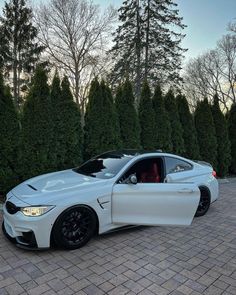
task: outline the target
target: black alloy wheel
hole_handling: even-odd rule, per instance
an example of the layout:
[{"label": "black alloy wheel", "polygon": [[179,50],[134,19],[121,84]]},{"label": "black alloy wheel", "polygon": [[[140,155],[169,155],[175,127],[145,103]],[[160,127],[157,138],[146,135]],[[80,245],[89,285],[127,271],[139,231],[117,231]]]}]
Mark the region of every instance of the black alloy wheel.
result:
[{"label": "black alloy wheel", "polygon": [[198,217],[205,215],[209,209],[211,201],[210,198],[209,192],[205,189],[200,189],[201,195],[200,194],[200,199],[199,203],[195,216]]},{"label": "black alloy wheel", "polygon": [[67,249],[76,249],[81,247],[85,245],[91,238],[95,234],[97,220],[94,212],[88,207],[80,205],[82,206],[78,206],[70,208],[65,211],[60,215],[55,224],[52,232],[55,245]]}]

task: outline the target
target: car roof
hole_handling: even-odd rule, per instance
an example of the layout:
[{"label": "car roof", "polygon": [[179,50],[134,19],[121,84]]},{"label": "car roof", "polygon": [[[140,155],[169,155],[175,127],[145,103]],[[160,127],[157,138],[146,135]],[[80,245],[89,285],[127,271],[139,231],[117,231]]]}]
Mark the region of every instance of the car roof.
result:
[{"label": "car roof", "polygon": [[162,152],[159,150],[149,150],[133,149],[124,149],[120,150],[114,150],[106,152],[101,155],[104,155],[109,156],[109,155],[113,156],[117,155],[118,156],[133,156],[133,157],[144,154],[149,154],[149,153],[153,154],[154,153],[156,154]]},{"label": "car roof", "polygon": [[179,156],[175,154],[165,153],[160,150],[151,150],[133,149],[123,149],[121,150],[114,150],[103,153],[102,156],[109,156],[115,157],[113,156],[122,157],[127,156],[135,158],[143,155],[158,156],[170,156],[175,157],[186,160],[190,160],[180,156]]}]

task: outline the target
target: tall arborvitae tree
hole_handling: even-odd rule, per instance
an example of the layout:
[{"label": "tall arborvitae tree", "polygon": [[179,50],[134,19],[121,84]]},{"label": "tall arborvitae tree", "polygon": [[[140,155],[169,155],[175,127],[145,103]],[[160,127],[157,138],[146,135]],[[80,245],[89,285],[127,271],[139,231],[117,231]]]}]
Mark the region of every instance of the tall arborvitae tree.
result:
[{"label": "tall arborvitae tree", "polygon": [[151,84],[156,83],[157,79],[167,82],[165,80],[178,81],[179,77],[178,73],[181,67],[182,52],[186,51],[181,48],[181,41],[185,35],[173,30],[174,25],[178,29],[182,29],[185,27],[182,23],[182,18],[178,16],[178,10],[174,1],[170,0],[158,1],[160,0],[125,0],[119,11],[119,17],[120,25],[114,35],[114,40],[115,44],[111,51],[115,60],[113,72],[111,77],[114,82],[119,82],[126,72],[130,75],[132,82],[135,82],[135,93],[138,99],[140,95],[141,81],[143,78],[149,80]]},{"label": "tall arborvitae tree", "polygon": [[193,117],[190,111],[188,103],[186,97],[182,95],[178,95],[176,98],[178,109],[179,116],[180,120],[183,130],[183,136],[185,148],[184,156],[191,159],[199,159],[199,147],[198,145],[196,131]]},{"label": "tall arborvitae tree", "polygon": [[102,113],[102,95],[99,82],[96,77],[92,82],[91,85],[88,97],[88,102],[85,115],[84,138],[84,158],[87,159],[101,152],[100,148],[101,134],[101,126],[104,124],[101,119]]},{"label": "tall arborvitae tree", "polygon": [[52,113],[51,116],[53,119],[53,131],[52,136],[53,144],[51,147],[51,151],[50,151],[52,158],[52,162],[51,164],[54,169],[59,169],[58,165],[57,152],[61,153],[61,144],[62,138],[60,141],[59,138],[63,137],[64,134],[61,134],[61,130],[59,130],[58,126],[61,122],[61,109],[59,109],[59,104],[61,101],[62,97],[61,92],[60,80],[57,70],[55,74],[56,75],[54,75],[50,89],[50,99],[51,107],[50,109]]},{"label": "tall arborvitae tree", "polygon": [[9,3],[5,2],[5,6],[3,10],[3,15],[0,19],[0,63],[1,65],[8,75],[13,74],[13,95],[16,105],[20,105],[20,95],[24,85],[28,82],[28,79],[24,77],[23,73],[30,73],[34,67],[35,64],[38,60],[43,47],[38,44],[36,40],[37,34],[37,30],[32,22],[33,16],[32,9],[26,6],[26,0],[10,0]]},{"label": "tall arborvitae tree", "polygon": [[77,104],[73,100],[73,96],[70,89],[70,85],[67,77],[64,77],[61,84],[61,90],[59,90],[57,82],[58,96],[57,98],[52,96],[53,90],[51,94],[53,106],[57,113],[55,114],[56,122],[54,119],[54,141],[57,148],[56,153],[56,168],[60,170],[70,168],[77,166],[81,163],[82,159],[82,153],[83,135],[81,125],[81,116],[80,111]]},{"label": "tall arborvitae tree", "polygon": [[173,147],[173,152],[180,155],[184,155],[185,151],[184,141],[183,136],[183,130],[182,125],[180,121],[178,110],[177,106],[176,99],[172,91],[173,90],[169,90],[165,97],[165,106],[168,113],[171,126],[171,135]]},{"label": "tall arborvitae tree", "polygon": [[0,194],[6,192],[13,186],[17,184],[18,180],[18,174],[17,176],[19,162],[18,161],[19,134],[19,123],[17,113],[11,96],[9,90],[4,86],[2,74],[0,72]]},{"label": "tall arborvitae tree", "polygon": [[200,153],[201,159],[208,162],[213,165],[214,169],[216,169],[217,165],[217,143],[214,123],[212,115],[210,106],[206,98],[204,101],[199,102],[195,111],[195,123]]},{"label": "tall arborvitae tree", "polygon": [[118,118],[110,89],[103,80],[100,84],[96,78],[92,83],[89,94],[89,98],[86,112],[85,117],[85,136],[84,155],[86,159],[109,150],[118,149],[120,146],[120,134]]},{"label": "tall arborvitae tree", "polygon": [[233,104],[231,107],[228,118],[229,134],[229,136],[231,144],[231,161],[230,170],[232,173],[236,174],[236,135],[235,137],[236,131],[236,104]]},{"label": "tall arborvitae tree", "polygon": [[21,175],[24,179],[50,171],[54,168],[54,155],[51,154],[51,146],[54,144],[52,140],[53,132],[52,116],[49,87],[47,83],[47,73],[40,67],[38,67],[33,78],[33,82],[23,108],[21,140],[21,166],[22,168]]},{"label": "tall arborvitae tree", "polygon": [[228,133],[227,122],[225,117],[220,109],[218,96],[216,94],[214,97],[214,104],[213,104],[211,109],[216,132],[217,146],[217,168],[216,166],[217,175],[224,177],[228,173],[231,160],[231,154],[230,143]]},{"label": "tall arborvitae tree", "polygon": [[165,108],[165,105],[163,96],[160,85],[157,85],[155,89],[154,95],[153,98],[153,106],[155,114],[156,125],[157,129],[157,140],[156,147],[166,152],[171,152],[173,148],[171,137],[171,127],[168,114]]},{"label": "tall arborvitae tree", "polygon": [[134,97],[131,83],[127,78],[125,82],[122,86],[118,86],[116,97],[116,108],[118,115],[120,127],[121,140],[123,148],[140,148],[140,129],[138,117],[136,110],[134,106]]},{"label": "tall arborvitae tree", "polygon": [[151,92],[147,81],[145,81],[142,88],[140,103],[139,108],[139,119],[141,131],[141,145],[144,149],[149,150],[153,150],[157,148],[156,144],[157,140],[156,141],[157,135],[157,131],[155,118],[155,114],[153,108],[151,97]]}]

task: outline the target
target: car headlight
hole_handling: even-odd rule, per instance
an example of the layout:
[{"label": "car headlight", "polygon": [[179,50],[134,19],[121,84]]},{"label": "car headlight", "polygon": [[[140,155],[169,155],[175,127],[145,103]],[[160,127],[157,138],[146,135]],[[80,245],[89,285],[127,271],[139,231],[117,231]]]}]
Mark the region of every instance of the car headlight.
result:
[{"label": "car headlight", "polygon": [[35,217],[40,216],[48,212],[56,206],[31,206],[29,207],[25,207],[21,208],[21,212],[26,216],[28,216]]}]

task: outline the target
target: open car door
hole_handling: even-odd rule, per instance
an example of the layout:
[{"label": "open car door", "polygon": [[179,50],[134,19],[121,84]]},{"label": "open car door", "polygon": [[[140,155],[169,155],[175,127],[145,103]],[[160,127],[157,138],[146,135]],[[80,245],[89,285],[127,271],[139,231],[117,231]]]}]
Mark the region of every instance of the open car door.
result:
[{"label": "open car door", "polygon": [[147,225],[190,225],[197,209],[200,198],[200,192],[196,184],[190,183],[146,183],[128,184],[118,183],[113,186],[112,201],[112,217],[113,223],[124,224]]}]

